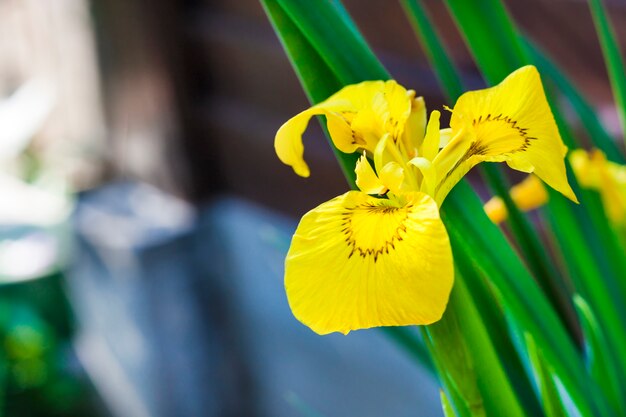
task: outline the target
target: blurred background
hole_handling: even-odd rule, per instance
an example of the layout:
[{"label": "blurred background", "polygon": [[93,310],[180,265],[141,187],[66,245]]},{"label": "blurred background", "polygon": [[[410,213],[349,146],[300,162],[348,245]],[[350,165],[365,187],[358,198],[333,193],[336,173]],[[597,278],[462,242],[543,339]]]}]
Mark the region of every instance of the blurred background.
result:
[{"label": "blurred background", "polygon": [[[273,152],[273,137],[280,124],[309,105],[259,3],[254,0],[104,0],[0,0],[0,341],[0,416],[101,416],[105,417],[184,416],[441,416],[436,381],[387,335],[377,330],[319,337],[297,322],[290,313],[282,286],[282,263],[298,218],[306,211],[346,190],[346,184],[317,123],[306,136],[306,154],[313,176],[302,180],[280,163]],[[616,134],[619,128],[601,54],[585,0],[511,0],[506,3],[518,24],[559,62],[597,108],[599,118]],[[399,4],[372,0],[345,0],[345,4],[380,58],[399,82],[423,95],[431,109],[441,108],[445,100]],[[427,0],[426,4],[469,85],[479,88],[484,85],[442,2]],[[626,48],[626,2],[607,0],[607,5],[622,46]]]}]

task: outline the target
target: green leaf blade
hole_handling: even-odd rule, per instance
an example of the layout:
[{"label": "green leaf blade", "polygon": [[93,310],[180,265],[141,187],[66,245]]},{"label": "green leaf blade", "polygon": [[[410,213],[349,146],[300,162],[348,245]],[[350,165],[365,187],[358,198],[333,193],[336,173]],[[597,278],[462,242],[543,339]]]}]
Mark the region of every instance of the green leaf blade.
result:
[{"label": "green leaf blade", "polygon": [[595,27],[599,38],[610,80],[625,140],[626,140],[626,70],[619,49],[616,36],[605,9],[601,0],[589,0],[590,7]]},{"label": "green leaf blade", "polygon": [[449,102],[454,103],[459,96],[463,93],[463,87],[460,76],[448,54],[436,31],[435,27],[431,24],[426,10],[423,6],[421,0],[399,0],[422,47],[425,51],[431,65],[434,69],[443,90]]}]

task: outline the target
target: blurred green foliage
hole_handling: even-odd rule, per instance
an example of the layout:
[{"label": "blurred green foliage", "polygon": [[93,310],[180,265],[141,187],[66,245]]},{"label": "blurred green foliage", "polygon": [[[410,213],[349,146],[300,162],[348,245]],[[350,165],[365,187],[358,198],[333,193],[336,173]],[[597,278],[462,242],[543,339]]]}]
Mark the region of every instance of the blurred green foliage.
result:
[{"label": "blurred green foliage", "polygon": [[62,285],[62,273],[55,273],[37,279],[0,285],[0,387],[0,415],[4,417],[80,417],[94,415],[94,392],[74,355],[71,340],[73,329],[73,320]]}]

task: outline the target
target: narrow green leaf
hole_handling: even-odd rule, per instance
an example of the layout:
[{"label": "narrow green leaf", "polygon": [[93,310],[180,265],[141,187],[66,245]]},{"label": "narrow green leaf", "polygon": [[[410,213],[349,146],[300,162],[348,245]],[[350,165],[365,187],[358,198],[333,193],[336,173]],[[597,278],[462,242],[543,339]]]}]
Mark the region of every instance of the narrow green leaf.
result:
[{"label": "narrow green leaf", "polygon": [[498,0],[486,0],[475,2],[470,2],[463,0],[446,0],[446,4],[454,18],[482,73],[490,85],[496,84],[506,77],[512,70],[521,66],[526,62],[525,53],[516,30],[512,24],[502,3]]},{"label": "narrow green leaf", "polygon": [[426,326],[419,326],[424,342],[428,349],[432,354],[433,361],[437,370],[440,383],[442,387],[441,391],[446,393],[446,397],[448,400],[448,404],[453,410],[457,417],[472,417],[469,409],[466,403],[457,391],[456,386],[452,381],[450,376],[446,371],[446,366],[443,362],[442,358],[437,351]]},{"label": "narrow green leaf", "polygon": [[621,415],[626,415],[626,405],[619,381],[613,365],[615,361],[611,352],[607,347],[607,342],[604,334],[592,310],[586,301],[578,295],[575,295],[574,300],[582,325],[586,343],[585,347],[588,367],[593,378],[602,388],[612,402],[615,409],[619,411]]},{"label": "narrow green leaf", "polygon": [[457,417],[457,415],[454,410],[444,391],[440,389],[440,396],[444,417]]},{"label": "narrow green leaf", "polygon": [[[537,416],[537,414],[527,414],[520,404],[497,353],[493,343],[493,339],[488,333],[493,330],[485,327],[485,322],[477,309],[476,302],[468,291],[464,277],[458,273],[450,303],[456,314],[459,325],[459,329],[473,361],[476,372],[479,377],[477,382],[483,397],[484,405],[487,415],[506,415],[510,417],[530,415]],[[454,257],[459,258],[458,254]]]},{"label": "narrow green leaf", "polygon": [[500,250],[497,256],[490,256],[490,248],[508,248],[508,244],[496,226],[492,224],[483,212],[482,216],[475,208],[482,207],[480,201],[465,183],[461,182],[455,188],[442,206],[442,214],[450,235],[454,253],[461,251],[471,254],[475,267],[489,278],[494,290],[510,316],[514,319],[520,330],[530,332],[542,349],[544,354],[583,416],[609,416],[614,415],[608,406],[602,393],[595,384],[589,384],[588,375],[582,365],[581,357],[552,308],[513,251]]},{"label": "narrow green leaf", "polygon": [[340,13],[336,5],[330,2],[309,2],[286,0],[276,0],[286,13],[298,27],[327,65],[337,76],[343,84],[350,84],[372,79],[385,79],[390,78],[386,70],[373,54],[364,40],[353,27],[346,25],[344,21],[345,16]]},{"label": "narrow green leaf", "polygon": [[525,339],[528,353],[530,358],[538,385],[543,404],[544,410],[547,417],[568,417],[565,411],[556,386],[551,374],[549,367],[543,357],[534,340],[531,335],[525,332]]},{"label": "narrow green leaf", "polygon": [[[334,73],[326,64],[318,52],[313,47],[295,24],[275,0],[262,0],[261,2],[275,31],[279,35],[279,39],[302,85],[307,96],[313,104],[324,100],[337,91],[343,86]],[[339,151],[326,134],[328,141],[351,188],[355,188],[356,177],[354,172],[354,168],[358,155],[349,155]],[[326,125],[322,124],[324,130]]]},{"label": "narrow green leaf", "polygon": [[626,141],[626,70],[619,49],[616,36],[601,0],[589,0],[590,7],[595,27],[599,38],[608,72],[618,113],[620,119],[625,141]]},{"label": "narrow green leaf", "polygon": [[619,227],[612,223],[607,214],[600,196],[598,192],[594,190],[583,189],[581,188],[578,193],[582,205],[587,208],[586,212],[581,210],[582,214],[588,214],[591,219],[585,222],[589,226],[583,229],[586,233],[588,228],[594,232],[593,236],[589,237],[590,233],[587,233],[588,239],[595,238],[590,246],[594,249],[594,257],[597,259],[601,258],[600,254],[604,255],[605,262],[607,263],[609,272],[615,280],[611,279],[613,289],[619,300],[626,300],[626,258],[623,253],[626,253],[626,245],[620,240],[619,231]]},{"label": "narrow green leaf", "polygon": [[[459,397],[464,408],[468,410],[470,416],[477,417],[486,416],[483,399],[478,384],[477,374],[475,370],[475,358],[469,348],[460,328],[458,307],[460,307],[459,300],[459,288],[458,284],[459,278],[458,273],[455,286],[452,292],[448,307],[441,320],[426,327],[426,333],[433,347],[432,351],[439,368],[439,372],[447,376],[447,382],[451,384],[451,388]],[[455,348],[450,349],[451,345]]]},{"label": "narrow green leaf", "polygon": [[[556,217],[574,217],[575,221],[570,226],[559,231],[561,238],[565,240],[578,239],[581,243],[581,249],[586,247],[586,252],[591,255],[603,279],[599,280],[596,276],[585,274],[580,278],[584,281],[588,281],[589,285],[602,285],[615,288],[615,278],[626,274],[626,259],[620,255],[625,252],[620,246],[610,225],[600,202],[593,199],[590,192],[580,187],[567,158],[565,164],[569,183],[580,201],[578,205],[573,204],[563,196],[553,190],[548,190],[551,196],[545,209],[549,216]],[[554,117],[562,137],[566,144],[574,143],[572,131],[565,121],[558,107],[553,104]],[[559,222],[553,222],[552,227],[561,227]],[[610,289],[610,293],[619,294]],[[626,299],[626,290],[622,294]],[[570,235],[578,235],[571,239]],[[550,100],[552,104],[555,100]],[[558,199],[558,204],[554,202]]]},{"label": "narrow green leaf", "polygon": [[[480,321],[485,329],[488,329],[488,336],[501,366],[513,388],[517,397],[522,404],[527,415],[534,416],[542,416],[542,410],[526,370],[529,366],[521,361],[526,357],[519,356],[507,321],[501,308],[501,303],[493,294],[488,277],[481,276],[479,269],[474,266],[475,260],[470,253],[460,250],[453,252],[456,266],[464,275],[464,282],[473,302],[473,306],[477,311]],[[492,381],[491,387],[499,382]]]},{"label": "narrow green leaf", "polygon": [[496,195],[500,196],[506,205],[508,214],[507,222],[524,257],[523,258],[532,272],[542,290],[554,307],[557,313],[573,338],[577,324],[575,318],[574,309],[564,284],[564,279],[549,257],[536,230],[525,215],[519,209],[510,196],[508,187],[501,170],[496,165],[486,164],[481,172]]},{"label": "narrow green leaf", "polygon": [[[567,261],[566,265],[569,270],[569,275],[578,291],[588,300],[594,312],[600,319],[600,324],[606,337],[609,348],[616,352],[626,352],[626,330],[623,325],[626,314],[626,310],[623,304],[623,284],[608,257],[612,243],[607,235],[603,241],[594,225],[593,220],[589,218],[589,211],[580,206],[574,207],[563,197],[553,190],[548,190],[550,195],[548,217],[564,257]],[[614,365],[622,382],[626,373],[626,356],[619,354],[614,357],[615,361]],[[584,204],[587,197],[586,193],[576,190]]]},{"label": "narrow green leaf", "polygon": [[402,6],[420,43],[426,54],[430,63],[434,69],[442,88],[450,103],[454,103],[459,96],[463,93],[463,88],[461,79],[455,67],[437,33],[435,27],[431,24],[427,13],[420,0],[399,0]]},{"label": "narrow green leaf", "polygon": [[413,328],[405,327],[384,327],[379,329],[384,333],[399,346],[403,348],[406,352],[425,368],[428,372],[434,376],[436,376],[435,368],[429,353],[423,342]]}]

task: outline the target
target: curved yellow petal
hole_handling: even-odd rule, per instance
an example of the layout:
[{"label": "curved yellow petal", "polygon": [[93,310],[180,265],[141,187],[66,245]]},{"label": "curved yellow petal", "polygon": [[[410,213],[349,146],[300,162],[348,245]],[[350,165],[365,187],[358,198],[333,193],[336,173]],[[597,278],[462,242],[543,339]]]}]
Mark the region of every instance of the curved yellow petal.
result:
[{"label": "curved yellow petal", "polygon": [[[525,66],[515,71],[497,86],[482,90],[465,93],[458,100],[453,110],[450,124],[453,132],[453,138],[438,156],[437,171],[441,182],[438,186],[441,190],[437,197],[438,201],[442,200],[455,183],[475,165],[483,161],[498,162],[506,161],[512,168],[526,172],[533,172],[546,183],[572,200],[577,201],[575,196],[568,183],[563,159],[567,150],[562,141],[544,93],[539,74],[534,66]],[[455,149],[445,150],[453,144]]]},{"label": "curved yellow petal", "polygon": [[309,177],[310,171],[303,158],[304,148],[302,141],[302,136],[306,128],[311,117],[318,114],[323,114],[323,110],[311,108],[291,118],[280,127],[276,135],[274,143],[276,154],[283,163],[290,166],[294,169],[295,173],[303,177]]},{"label": "curved yellow petal", "polygon": [[383,194],[387,191],[387,187],[384,184],[378,177],[371,166],[365,155],[362,155],[357,162],[355,169],[356,177],[356,184],[363,193],[370,194]]},{"label": "curved yellow petal", "polygon": [[390,134],[395,143],[403,133],[405,124],[410,115],[413,95],[393,80],[387,81],[368,81],[345,87],[324,101],[293,117],[280,127],[275,139],[275,148],[280,160],[293,168],[297,174],[306,177],[310,174],[309,169],[303,158],[302,136],[311,117],[315,115],[322,115],[326,117],[329,133],[334,144],[342,152],[351,153],[361,149],[373,153],[378,141],[386,134]]},{"label": "curved yellow petal", "polygon": [[296,318],[319,334],[338,332],[346,334],[352,330],[381,326],[430,324],[440,319],[445,309],[453,282],[453,261],[448,235],[440,219],[437,204],[424,193],[410,193],[402,195],[402,200],[375,198],[360,192],[352,191],[322,204],[303,217],[294,235],[285,264],[285,286],[290,306]]}]

